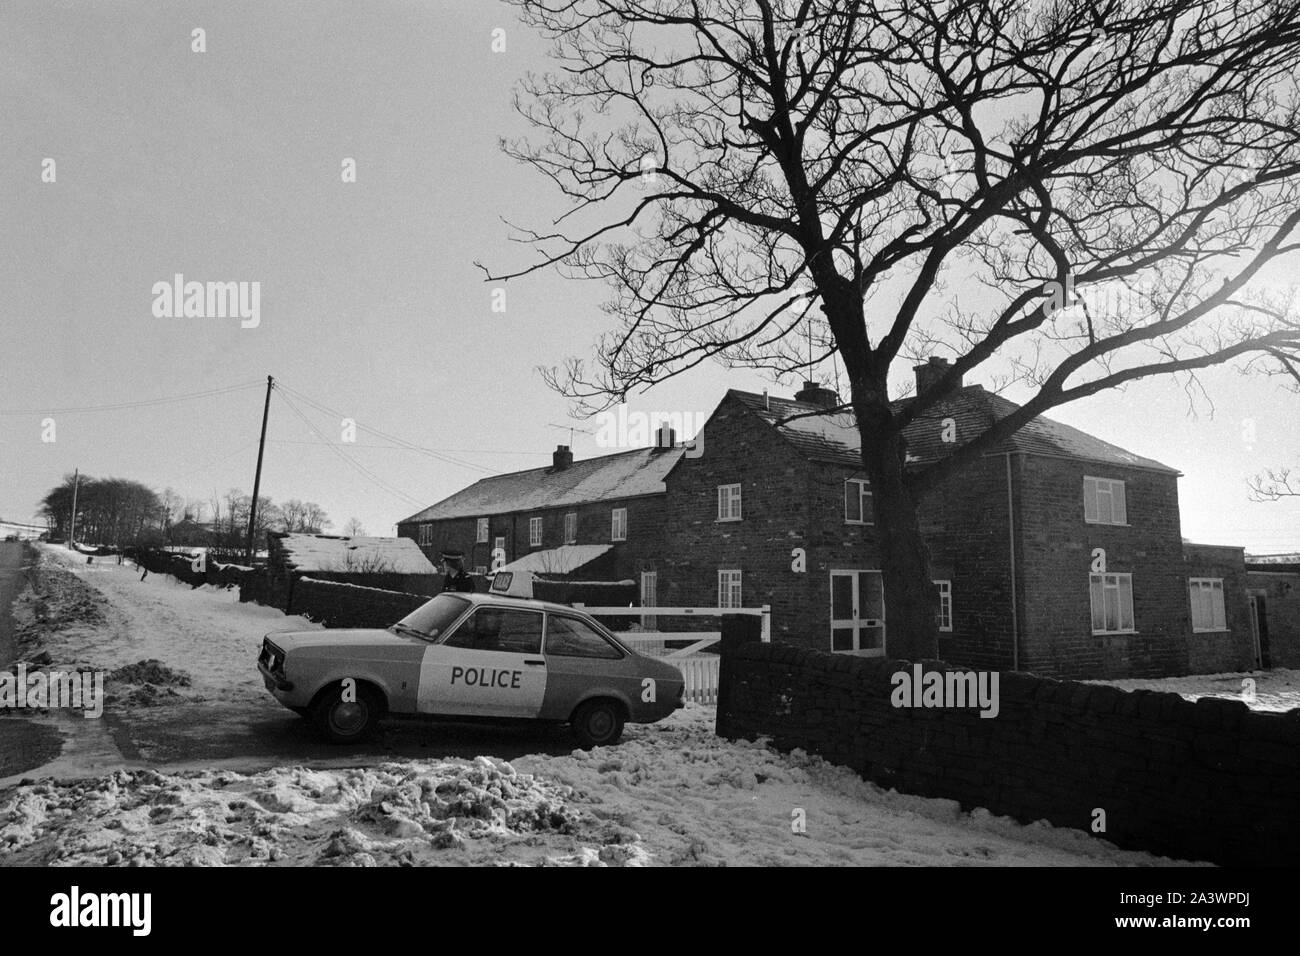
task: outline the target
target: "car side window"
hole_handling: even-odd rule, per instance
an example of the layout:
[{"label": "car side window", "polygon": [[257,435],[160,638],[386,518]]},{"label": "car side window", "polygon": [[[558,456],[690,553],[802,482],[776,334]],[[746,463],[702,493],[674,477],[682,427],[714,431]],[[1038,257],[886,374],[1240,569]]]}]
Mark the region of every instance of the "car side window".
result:
[{"label": "car side window", "polygon": [[543,616],[540,612],[511,608],[481,606],[469,616],[443,644],[449,647],[523,654],[537,654],[541,652]]},{"label": "car side window", "polygon": [[603,636],[581,620],[552,614],[548,618],[546,637],[546,654],[556,656],[611,659],[622,659],[622,653]]}]

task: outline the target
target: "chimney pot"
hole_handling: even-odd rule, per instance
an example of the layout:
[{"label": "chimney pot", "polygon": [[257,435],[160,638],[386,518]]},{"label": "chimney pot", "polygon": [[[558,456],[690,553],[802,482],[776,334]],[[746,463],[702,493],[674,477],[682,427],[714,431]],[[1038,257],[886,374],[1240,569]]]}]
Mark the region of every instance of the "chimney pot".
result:
[{"label": "chimney pot", "polygon": [[[932,356],[924,363],[914,367],[918,395],[927,391],[952,368],[948,358]],[[962,388],[963,384],[959,376],[954,388]]]},{"label": "chimney pot", "polygon": [[793,396],[796,401],[816,405],[825,409],[837,408],[841,403],[837,392],[831,389],[822,387],[811,381],[805,379],[803,388]]},{"label": "chimney pot", "polygon": [[573,455],[568,445],[558,445],[553,455],[553,471],[562,471],[572,466],[573,462]]}]

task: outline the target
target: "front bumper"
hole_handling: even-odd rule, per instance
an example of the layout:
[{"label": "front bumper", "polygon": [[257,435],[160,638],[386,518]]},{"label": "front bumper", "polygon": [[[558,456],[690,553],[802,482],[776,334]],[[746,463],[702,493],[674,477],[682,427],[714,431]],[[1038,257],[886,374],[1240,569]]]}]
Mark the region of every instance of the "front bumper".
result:
[{"label": "front bumper", "polygon": [[294,686],[293,682],[286,679],[271,672],[263,661],[259,659],[257,666],[259,671],[263,677],[266,688],[274,693],[278,691],[285,693],[293,692]]}]

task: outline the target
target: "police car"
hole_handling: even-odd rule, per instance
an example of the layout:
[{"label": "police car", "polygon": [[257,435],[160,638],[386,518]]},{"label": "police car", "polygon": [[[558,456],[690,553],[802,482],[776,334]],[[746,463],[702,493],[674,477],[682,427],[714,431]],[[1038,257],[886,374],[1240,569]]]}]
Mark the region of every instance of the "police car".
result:
[{"label": "police car", "polygon": [[268,690],[285,706],[313,720],[328,739],[341,744],[365,739],[385,713],[470,718],[504,718],[567,722],[583,748],[617,743],[625,722],[655,723],[683,705],[684,679],[678,668],[630,650],[587,614],[563,605],[499,595],[449,592],[438,595],[387,629],[323,630],[266,634],[257,665]]}]

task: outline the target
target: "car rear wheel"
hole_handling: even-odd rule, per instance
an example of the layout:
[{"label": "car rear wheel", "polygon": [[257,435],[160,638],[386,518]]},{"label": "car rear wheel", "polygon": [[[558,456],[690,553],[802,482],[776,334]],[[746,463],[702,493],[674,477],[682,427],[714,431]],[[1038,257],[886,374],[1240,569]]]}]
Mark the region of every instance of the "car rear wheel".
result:
[{"label": "car rear wheel", "polygon": [[331,742],[343,744],[362,742],[372,734],[382,711],[382,704],[378,695],[370,688],[363,685],[357,686],[354,700],[344,700],[342,685],[336,684],[321,694],[312,707],[312,715],[317,726]]},{"label": "car rear wheel", "polygon": [[600,746],[608,746],[617,743],[621,737],[624,725],[624,718],[621,707],[615,700],[599,699],[585,702],[576,709],[571,719],[571,728],[580,746],[584,749]]}]

